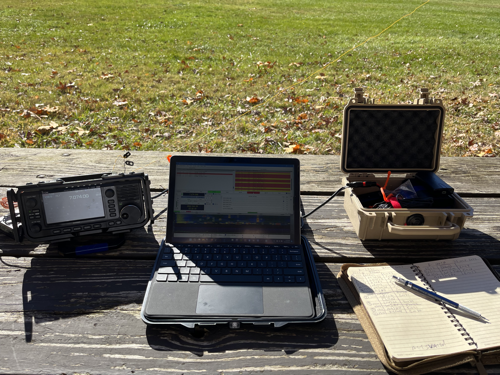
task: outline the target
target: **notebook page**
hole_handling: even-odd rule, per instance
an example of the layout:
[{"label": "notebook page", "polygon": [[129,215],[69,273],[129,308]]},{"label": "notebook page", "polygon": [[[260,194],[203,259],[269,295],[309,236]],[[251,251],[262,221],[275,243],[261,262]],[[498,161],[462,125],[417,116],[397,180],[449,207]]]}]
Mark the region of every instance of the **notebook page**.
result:
[{"label": "notebook page", "polygon": [[366,309],[390,356],[396,360],[405,360],[422,358],[430,356],[450,354],[469,350],[469,345],[450,321],[442,307],[405,289],[398,285],[392,280],[392,276],[399,276],[411,281],[420,286],[426,287],[416,276],[410,265],[394,266],[352,267],[348,269],[348,273],[357,290]]},{"label": "notebook page", "polygon": [[469,308],[488,318],[489,322],[474,318],[459,311],[449,308],[476,343],[479,350],[500,346],[500,281],[493,275],[491,271],[481,258],[477,256],[464,257],[439,261],[418,263],[419,268],[437,293]]}]

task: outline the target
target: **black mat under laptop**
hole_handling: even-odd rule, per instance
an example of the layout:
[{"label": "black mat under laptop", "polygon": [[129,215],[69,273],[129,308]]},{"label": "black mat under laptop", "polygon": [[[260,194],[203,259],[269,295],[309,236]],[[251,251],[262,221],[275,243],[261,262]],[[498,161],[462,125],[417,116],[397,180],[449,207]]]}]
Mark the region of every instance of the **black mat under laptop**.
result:
[{"label": "black mat under laptop", "polygon": [[281,325],[288,322],[309,322],[324,319],[326,311],[319,281],[309,247],[301,242],[299,160],[291,158],[250,158],[194,156],[175,156],[171,158],[166,233],[166,237],[160,249],[146,293],[141,313],[143,320],[148,323],[199,323],[214,321],[270,322]]}]

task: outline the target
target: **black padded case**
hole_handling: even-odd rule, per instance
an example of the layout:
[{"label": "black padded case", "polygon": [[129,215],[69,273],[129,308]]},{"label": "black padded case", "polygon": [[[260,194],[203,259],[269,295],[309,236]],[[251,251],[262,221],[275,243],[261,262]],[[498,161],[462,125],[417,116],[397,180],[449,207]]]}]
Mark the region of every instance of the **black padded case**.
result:
[{"label": "black padded case", "polygon": [[[445,109],[441,100],[430,98],[427,89],[420,89],[421,96],[411,104],[376,104],[364,96],[363,89],[355,88],[355,97],[351,99],[344,110],[341,158],[341,170],[349,175],[343,179],[343,183],[359,181],[376,181],[381,187],[385,184],[389,170],[392,174],[386,190],[394,190],[407,179],[413,179],[418,172],[436,173],[439,169],[440,153],[445,114]],[[451,202],[449,208],[392,208],[388,209],[366,208],[358,196],[370,197],[369,193],[375,195],[381,190],[377,187],[369,188],[347,188],[344,198],[344,207],[359,238],[363,240],[404,239],[445,239],[452,240],[458,238],[467,218],[473,216],[473,209],[455,193],[448,194]],[[421,215],[424,220],[422,225],[407,225],[408,218],[416,214]]]},{"label": "black padded case", "polygon": [[184,326],[191,329],[202,326],[210,326],[220,324],[229,324],[229,328],[239,328],[241,324],[262,325],[272,326],[279,328],[291,323],[312,323],[321,321],[326,317],[327,313],[326,303],[312,253],[310,245],[306,237],[301,236],[301,242],[304,252],[305,260],[309,281],[313,305],[314,315],[308,318],[291,320],[290,318],[262,319],[254,319],[246,317],[219,317],[200,317],[195,319],[191,318],[161,318],[155,319],[147,316],[145,309],[146,303],[150,297],[150,291],[154,282],[161,260],[162,249],[166,244],[162,241],[148,284],[141,310],[141,317],[144,322],[151,325],[176,324]]}]

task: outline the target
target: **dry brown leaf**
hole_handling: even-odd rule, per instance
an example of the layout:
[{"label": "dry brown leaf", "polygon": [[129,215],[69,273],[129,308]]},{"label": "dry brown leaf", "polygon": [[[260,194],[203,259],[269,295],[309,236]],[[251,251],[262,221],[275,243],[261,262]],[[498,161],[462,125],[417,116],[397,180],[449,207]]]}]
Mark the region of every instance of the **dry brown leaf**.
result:
[{"label": "dry brown leaf", "polygon": [[129,103],[125,100],[119,100],[119,99],[115,101],[114,100],[113,105],[114,105],[119,107],[127,105]]},{"label": "dry brown leaf", "polygon": [[52,130],[58,128],[59,125],[53,121],[52,121],[47,125],[39,126],[36,130],[36,132],[42,135],[50,133]]},{"label": "dry brown leaf", "polygon": [[302,154],[305,152],[305,151],[302,145],[300,144],[292,144],[288,147],[287,147],[284,149],[285,153]]},{"label": "dry brown leaf", "polygon": [[247,97],[246,101],[247,100],[250,104],[256,104],[260,102],[261,100],[261,99],[255,96],[253,97]]},{"label": "dry brown leaf", "polygon": [[79,127],[76,127],[77,131],[79,136],[81,136],[85,134],[87,134],[90,132]]}]

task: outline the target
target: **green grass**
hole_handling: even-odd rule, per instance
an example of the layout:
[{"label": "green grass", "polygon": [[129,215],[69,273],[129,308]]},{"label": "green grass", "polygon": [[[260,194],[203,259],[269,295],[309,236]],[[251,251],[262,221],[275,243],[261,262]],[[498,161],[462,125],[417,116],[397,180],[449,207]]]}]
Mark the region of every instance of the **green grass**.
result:
[{"label": "green grass", "polygon": [[342,110],[355,87],[362,87],[378,103],[404,103],[417,97],[419,87],[428,87],[434,97],[443,99],[447,110],[443,154],[449,156],[493,156],[499,153],[500,55],[500,4],[496,1],[431,1],[381,35],[337,60],[340,55],[378,33],[422,3],[414,0],[375,1],[345,0],[328,1],[320,0],[255,1],[237,0],[180,1],[158,0],[139,1],[81,0],[2,0],[0,7],[0,147],[34,147],[266,153],[303,152],[318,154],[340,153]]}]

